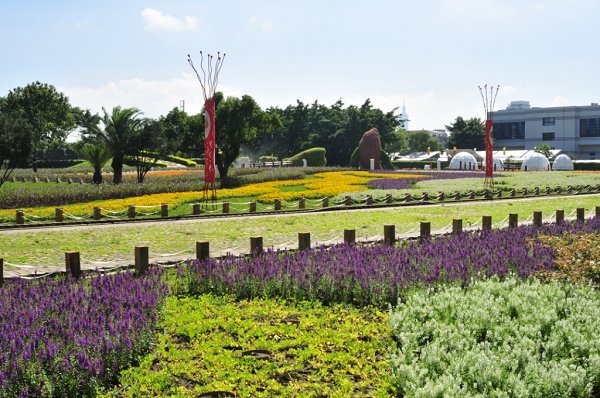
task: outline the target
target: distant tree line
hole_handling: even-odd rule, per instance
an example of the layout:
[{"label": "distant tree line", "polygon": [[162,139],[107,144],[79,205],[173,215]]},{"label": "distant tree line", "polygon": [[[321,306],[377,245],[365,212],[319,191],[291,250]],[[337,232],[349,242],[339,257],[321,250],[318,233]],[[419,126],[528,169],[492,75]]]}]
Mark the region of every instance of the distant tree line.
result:
[{"label": "distant tree line", "polygon": [[[37,161],[45,158],[50,151],[70,146],[90,162],[95,169],[94,182],[101,183],[102,177],[101,170],[105,162],[112,158],[113,183],[121,183],[123,165],[126,160],[135,164],[139,183],[158,159],[166,154],[177,154],[198,158],[203,157],[204,113],[190,115],[177,107],[157,119],[145,118],[139,109],[118,107],[95,114],[71,105],[67,97],[48,84],[35,82],[10,91],[6,97],[0,97],[0,187],[15,167],[36,167]],[[374,127],[378,129],[384,149],[390,152],[404,152],[442,149],[440,143],[425,132],[405,132],[395,109],[387,113],[374,107],[368,98],[361,106],[346,105],[340,100],[329,106],[315,102],[308,104],[299,101],[284,108],[274,107],[263,110],[250,95],[225,98],[221,92],[216,94],[217,151],[215,157],[221,179],[227,179],[229,167],[238,156],[245,155],[257,158],[264,155],[286,158],[311,147],[324,147],[329,165],[347,166],[363,133]],[[449,129],[460,136],[464,121],[459,117]],[[73,144],[66,144],[67,136],[76,130],[82,139]],[[464,123],[467,130],[477,124],[472,119]],[[452,135],[450,147],[457,144]]]}]

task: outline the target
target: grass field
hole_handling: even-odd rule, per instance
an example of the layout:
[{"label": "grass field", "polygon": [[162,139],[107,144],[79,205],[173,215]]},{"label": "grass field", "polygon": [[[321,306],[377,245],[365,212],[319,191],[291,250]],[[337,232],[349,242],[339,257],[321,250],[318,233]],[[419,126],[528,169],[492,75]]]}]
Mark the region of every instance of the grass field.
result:
[{"label": "grass field", "polygon": [[412,229],[421,221],[430,221],[432,230],[446,227],[454,218],[461,218],[465,227],[480,221],[483,215],[492,216],[493,223],[503,220],[511,213],[519,213],[521,221],[527,219],[535,211],[542,211],[545,218],[549,217],[558,209],[563,209],[567,215],[577,208],[586,208],[589,214],[600,202],[600,195],[581,195],[568,197],[489,201],[473,203],[459,203],[350,211],[338,211],[283,215],[188,220],[154,223],[64,227],[57,229],[0,230],[0,257],[11,263],[58,265],[63,264],[65,251],[80,251],[82,257],[91,260],[122,258],[132,258],[135,245],[147,245],[151,253],[174,253],[193,247],[196,241],[209,241],[213,252],[231,248],[249,246],[249,237],[262,235],[265,247],[276,246],[284,243],[296,241],[298,232],[311,232],[313,241],[318,240],[324,241],[337,237],[342,238],[344,229],[355,229],[358,237],[369,237],[383,234],[383,225],[394,224],[398,234]]}]

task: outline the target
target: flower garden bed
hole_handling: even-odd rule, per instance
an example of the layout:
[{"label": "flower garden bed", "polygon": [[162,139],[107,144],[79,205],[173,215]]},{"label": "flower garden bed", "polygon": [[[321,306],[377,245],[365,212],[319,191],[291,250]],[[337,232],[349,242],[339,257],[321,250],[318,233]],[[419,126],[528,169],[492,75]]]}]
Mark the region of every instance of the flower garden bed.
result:
[{"label": "flower garden bed", "polygon": [[[596,397],[600,387],[600,345],[598,341],[600,296],[594,284],[594,268],[581,274],[576,267],[566,268],[580,235],[591,248],[599,245],[600,218],[584,222],[496,230],[399,243],[396,247],[341,245],[293,253],[268,253],[252,258],[232,258],[192,262],[167,278],[171,289],[159,316],[157,310],[166,292],[158,272],[138,279],[127,273],[81,281],[8,282],[0,291],[0,316],[0,372],[0,397],[25,396],[197,396],[220,390],[236,396],[446,396],[557,396]],[[541,283],[529,279],[556,275],[573,283]],[[578,248],[590,266],[595,252]],[[389,321],[381,312],[393,302]],[[571,252],[558,249],[572,245]]]}]

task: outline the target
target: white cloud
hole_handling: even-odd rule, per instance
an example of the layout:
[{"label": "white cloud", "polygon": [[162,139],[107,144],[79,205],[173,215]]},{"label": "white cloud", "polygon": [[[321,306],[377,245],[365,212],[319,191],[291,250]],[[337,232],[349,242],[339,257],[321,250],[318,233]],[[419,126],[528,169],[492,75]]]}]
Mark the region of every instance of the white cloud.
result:
[{"label": "white cloud", "polygon": [[549,106],[552,107],[558,107],[565,106],[569,105],[569,99],[563,96],[555,96],[551,101]]},{"label": "white cloud", "polygon": [[443,0],[440,6],[440,10],[443,16],[459,23],[465,23],[471,25],[488,25],[491,23],[498,23],[507,24],[517,18],[519,14],[515,7],[505,0]]},{"label": "white cloud", "polygon": [[[146,80],[138,78],[126,79],[109,82],[103,85],[94,87],[59,87],[58,89],[67,95],[71,103],[84,109],[88,108],[93,112],[100,112],[103,106],[108,112],[113,106],[129,107],[135,107],[141,110],[146,116],[156,118],[167,113],[172,109],[179,106],[181,100],[185,100],[185,109],[188,114],[195,114],[200,112],[204,103],[201,87],[195,76],[188,74],[184,74],[179,77],[167,80]],[[227,95],[242,96],[239,92],[224,85],[218,89]]]},{"label": "white cloud", "polygon": [[198,27],[198,22],[196,18],[190,16],[186,16],[182,19],[179,19],[173,16],[164,14],[158,10],[150,8],[145,8],[141,13],[146,29],[151,30],[167,30],[174,31],[193,30]]},{"label": "white cloud", "polygon": [[253,28],[255,28],[263,31],[268,32],[272,31],[273,28],[272,23],[268,18],[262,17],[252,16],[248,21],[248,25]]}]

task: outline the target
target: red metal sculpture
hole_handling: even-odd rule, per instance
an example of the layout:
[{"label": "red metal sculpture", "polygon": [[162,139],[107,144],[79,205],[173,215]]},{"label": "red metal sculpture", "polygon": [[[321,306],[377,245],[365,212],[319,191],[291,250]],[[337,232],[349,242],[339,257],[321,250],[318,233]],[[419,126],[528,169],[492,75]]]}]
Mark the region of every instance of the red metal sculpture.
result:
[{"label": "red metal sculpture", "polygon": [[485,166],[485,176],[484,187],[489,188],[494,188],[493,175],[494,170],[493,153],[493,140],[492,136],[493,132],[493,111],[498,91],[500,86],[492,87],[488,90],[487,83],[483,88],[479,85],[479,90],[481,95],[486,117],[485,128],[485,145],[486,149]]},{"label": "red metal sculpture", "polygon": [[223,64],[225,53],[221,56],[220,52],[217,53],[217,61],[213,64],[214,57],[210,54],[207,55],[206,65],[207,65],[206,71],[204,68],[204,59],[202,51],[200,51],[201,60],[200,63],[200,68],[202,72],[202,78],[193,63],[190,55],[188,53],[188,62],[194,71],[202,87],[204,99],[205,123],[205,132],[204,145],[205,153],[203,199],[205,202],[209,199],[214,202],[217,198],[215,184],[216,179],[215,172],[216,127],[215,118],[216,105],[215,100],[216,89],[218,82],[218,76]]}]

